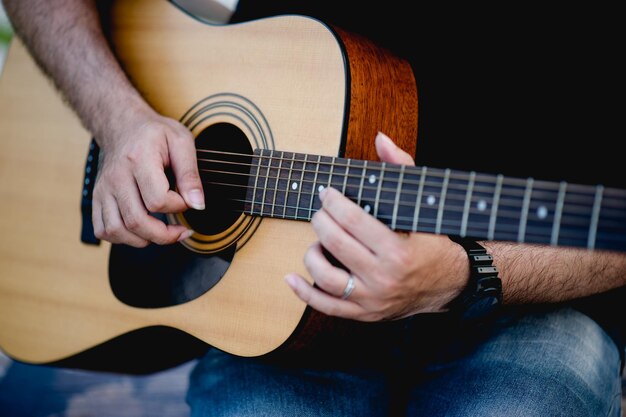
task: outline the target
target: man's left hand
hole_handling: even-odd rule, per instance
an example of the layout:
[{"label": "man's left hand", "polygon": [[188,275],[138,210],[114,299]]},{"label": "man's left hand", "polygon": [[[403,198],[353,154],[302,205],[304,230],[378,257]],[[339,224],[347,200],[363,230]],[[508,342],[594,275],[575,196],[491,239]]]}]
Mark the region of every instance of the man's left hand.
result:
[{"label": "man's left hand", "polygon": [[[395,232],[366,212],[335,189],[327,188],[319,194],[323,205],[313,217],[311,222],[319,240],[310,247],[304,258],[305,266],[316,285],[312,285],[297,274],[287,274],[286,280],[298,297],[314,308],[328,315],[363,321],[393,320],[419,313],[445,311],[447,303],[458,295],[469,278],[469,268],[466,254],[461,247],[444,236],[435,234]],[[382,133],[376,137],[377,152],[382,161],[399,164],[414,165],[413,159]],[[346,269],[333,265],[324,254],[323,248],[330,252]],[[353,291],[346,291],[350,280],[354,283]]]}]

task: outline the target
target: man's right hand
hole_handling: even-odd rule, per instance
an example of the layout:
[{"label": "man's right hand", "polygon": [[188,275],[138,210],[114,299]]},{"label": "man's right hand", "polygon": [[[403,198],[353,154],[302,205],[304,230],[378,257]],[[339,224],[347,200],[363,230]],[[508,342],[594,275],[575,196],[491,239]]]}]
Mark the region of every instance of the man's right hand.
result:
[{"label": "man's right hand", "polygon": [[[193,137],[185,127],[176,121],[157,114],[135,89],[117,61],[104,35],[95,1],[75,0],[2,0],[17,35],[24,41],[40,67],[51,79],[80,118],[84,126],[92,133],[101,149],[102,161],[94,188],[92,217],[96,237],[115,243],[123,243],[142,248],[150,243],[163,244],[173,243],[190,235],[191,231],[180,225],[167,225],[149,214],[180,212],[188,208],[203,209],[205,204],[201,181],[199,177]],[[171,190],[165,172],[166,167],[171,167],[176,179],[177,191]]]},{"label": "man's right hand", "polygon": [[[122,243],[137,247],[144,247],[151,243],[170,244],[190,236],[191,231],[180,225],[168,225],[148,213],[176,213],[191,208],[202,210],[205,205],[203,189],[198,170],[194,140],[189,130],[177,121],[159,115],[151,110],[142,111],[138,117],[129,117],[125,122],[108,132],[108,137],[97,139],[101,148],[101,162],[94,189],[92,218],[96,237],[114,243]],[[170,166],[175,176],[177,191],[171,190],[165,171]]]}]

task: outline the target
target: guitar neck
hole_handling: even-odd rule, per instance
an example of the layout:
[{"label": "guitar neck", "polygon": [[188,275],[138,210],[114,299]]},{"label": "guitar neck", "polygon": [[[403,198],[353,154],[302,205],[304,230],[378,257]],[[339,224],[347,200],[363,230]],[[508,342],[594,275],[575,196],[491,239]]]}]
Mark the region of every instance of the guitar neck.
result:
[{"label": "guitar neck", "polygon": [[514,178],[483,173],[390,164],[379,162],[266,150],[256,150],[252,159],[245,208],[246,213],[259,216],[308,221],[320,207],[319,192],[327,186],[335,188],[393,230],[469,236],[483,240],[497,240],[625,251],[626,247],[626,190],[562,182],[539,181],[532,178]]}]

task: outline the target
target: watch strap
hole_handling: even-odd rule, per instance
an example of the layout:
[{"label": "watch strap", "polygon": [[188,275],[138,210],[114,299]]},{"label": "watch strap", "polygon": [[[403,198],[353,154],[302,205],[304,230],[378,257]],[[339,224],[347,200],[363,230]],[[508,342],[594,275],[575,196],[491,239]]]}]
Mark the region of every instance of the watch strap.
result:
[{"label": "watch strap", "polygon": [[460,245],[466,252],[469,260],[470,276],[466,286],[455,300],[450,303],[450,311],[456,314],[461,321],[472,322],[482,321],[496,310],[502,304],[502,285],[497,268],[493,263],[493,258],[484,247],[471,238],[456,236],[448,236],[451,240]]}]

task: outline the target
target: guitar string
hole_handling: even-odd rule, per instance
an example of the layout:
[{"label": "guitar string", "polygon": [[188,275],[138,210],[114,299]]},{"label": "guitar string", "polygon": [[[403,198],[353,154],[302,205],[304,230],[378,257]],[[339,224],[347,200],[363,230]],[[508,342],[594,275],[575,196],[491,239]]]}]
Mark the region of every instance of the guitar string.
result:
[{"label": "guitar string", "polygon": [[[280,162],[288,162],[312,164],[320,166],[329,166],[362,169],[363,165],[356,164],[368,162],[367,171],[375,171],[382,166],[382,162],[374,161],[367,161],[340,157],[320,156],[320,158],[327,158],[333,160],[330,162],[305,159],[287,158],[281,156],[243,153],[197,149],[198,152],[244,157]],[[568,191],[585,193],[590,192],[594,195],[596,185],[568,183]],[[527,185],[528,178],[524,178],[505,176],[502,183],[523,188]],[[497,175],[488,173],[474,172],[476,181],[495,184],[497,180]],[[533,179],[535,185],[542,184],[544,189],[558,191],[560,187],[560,182],[537,179]],[[252,164],[241,163],[223,160],[205,160],[225,163],[230,162],[244,166],[277,169],[288,169],[283,166]],[[434,167],[426,167],[428,170],[427,177],[443,178],[445,174],[445,169]],[[455,170],[449,174],[450,179],[457,179],[466,180],[471,173],[460,170]],[[626,197],[626,189],[604,187],[604,193],[615,193]],[[388,164],[384,170],[387,172],[400,173],[400,165]],[[269,151],[283,154],[301,155],[307,158],[312,155],[316,159],[318,155],[304,154],[282,151]],[[415,170],[415,175],[419,175],[420,166],[406,166]],[[348,164],[335,163],[338,159],[352,162]],[[308,171],[304,171],[313,173],[316,171]]]},{"label": "guitar string", "polygon": [[[282,213],[253,213],[261,216],[270,215],[270,217],[309,221],[318,208],[306,208],[280,205],[280,209],[284,209]],[[413,217],[397,216],[395,224],[410,226],[405,228],[396,226],[396,230],[409,230],[419,232],[432,232],[426,228],[435,229],[436,219],[427,218],[418,220],[417,228],[413,227]],[[565,226],[559,235],[559,240],[567,239],[568,241],[579,240],[584,244],[575,246],[586,246],[588,237],[587,228],[582,229],[570,228]],[[517,224],[505,223],[498,226],[495,240],[499,239],[517,241],[519,228]],[[536,237],[535,242],[541,242],[540,238],[546,239],[545,243],[549,243],[551,235],[551,229],[542,228],[531,223],[527,227],[524,237],[526,242],[531,237]],[[467,227],[466,235],[485,236],[489,222],[473,221]],[[443,220],[440,234],[459,234],[461,225],[461,220]],[[603,236],[602,241],[626,244],[626,234],[621,230],[617,233]],[[381,220],[392,221],[392,216],[382,214],[377,217]],[[247,200],[231,199],[232,201],[251,203]],[[309,212],[308,216],[298,215],[301,211]],[[232,210],[232,212],[242,214],[242,210]],[[293,210],[294,214],[288,214],[286,210]],[[608,231],[606,227],[603,227],[603,231]],[[479,232],[472,235],[472,231]]]},{"label": "guitar string", "polygon": [[[198,168],[202,172],[242,176],[250,178],[260,178],[273,181],[291,181],[284,190],[277,188],[273,190],[280,191],[290,192],[287,188],[294,182],[302,184],[311,184],[324,185],[319,181],[308,180],[306,177],[302,177],[302,181],[292,181],[291,176],[283,177],[276,177],[268,175],[258,175],[246,173],[202,168]],[[576,194],[566,196],[568,205],[579,207],[588,207],[594,203],[595,195],[583,196]],[[554,193],[550,194],[545,191],[533,189],[532,197],[532,201],[535,205],[542,201],[556,204],[556,200],[549,197],[556,197]],[[426,180],[421,182],[409,181],[402,181],[402,184],[414,185],[416,186],[423,182],[424,186],[433,188],[431,194],[439,195],[441,192],[442,183],[435,182],[430,182]],[[518,190],[508,191],[502,190],[501,195],[507,197],[499,200],[504,201],[508,200],[515,201],[522,200],[524,196],[524,190],[520,189]],[[484,193],[482,200],[489,200],[493,194],[493,189],[486,186],[482,186],[475,183],[473,189],[473,196],[480,193]],[[615,199],[615,202],[610,198],[603,199],[603,208],[626,207],[626,200]],[[462,195],[462,200],[465,200],[466,188],[463,184],[453,183],[448,183],[447,190],[461,191],[455,195],[455,199]],[[358,187],[368,191],[378,191],[378,186],[359,185],[347,183],[346,185],[352,187]],[[397,186],[395,183],[392,188],[381,188],[381,192],[394,193],[397,191]],[[417,196],[417,193],[410,189],[401,191],[402,195],[413,196]],[[290,171],[300,175],[302,170],[294,169]],[[337,173],[332,176],[343,178],[345,175]],[[393,182],[397,179],[387,179],[383,182]],[[352,176],[352,178],[360,180],[361,176]],[[327,173],[318,173],[322,175],[327,175]],[[327,186],[334,186],[331,182]],[[255,188],[253,185],[248,187]],[[331,181],[331,175],[328,175]]]},{"label": "guitar string", "polygon": [[[267,177],[227,171],[201,169],[201,171],[243,176],[264,178],[266,180],[265,185],[273,180],[275,188],[260,186],[267,191],[273,191],[277,193],[293,193],[288,188],[289,183],[284,189],[278,187],[281,181],[288,181],[281,177]],[[576,214],[587,215],[591,204],[578,204],[577,203],[592,203],[591,198],[583,200],[579,198],[575,198],[576,204],[571,203],[572,196],[568,196],[568,201],[569,209],[567,214]],[[544,210],[552,211],[556,202],[550,199],[548,205],[539,203],[543,200],[533,194],[532,203],[529,208],[540,210]],[[510,193],[502,192],[505,197],[498,200],[500,204],[515,208],[519,207],[521,199],[507,198],[512,196]],[[482,196],[477,193],[473,193],[469,201],[489,205],[493,203],[492,193]],[[466,193],[449,193],[446,197],[446,201],[467,201]],[[610,201],[603,201],[603,208],[605,212],[611,211],[611,206]],[[439,196],[440,190],[428,190],[431,191],[425,198]],[[312,181],[303,180],[300,184],[302,191],[306,183],[313,184],[320,184]],[[255,186],[236,184],[231,185],[254,190]],[[383,188],[386,193],[395,193],[397,189],[395,185],[393,189]],[[413,202],[409,202],[401,200],[402,205],[416,206]],[[412,197],[418,195],[410,191],[403,194]],[[311,192],[304,191],[304,195],[314,195],[315,193],[312,188]],[[374,191],[378,187],[368,187],[364,186],[363,188],[369,190]],[[357,185],[351,184],[347,185],[353,188]],[[615,215],[619,219],[624,216]],[[440,184],[436,184],[439,186],[433,188],[440,188]],[[229,185],[226,182],[221,185]],[[461,186],[460,190],[465,190]]]},{"label": "guitar string", "polygon": [[[302,163],[303,169],[307,161],[295,159],[285,158],[282,152],[280,157],[269,156],[271,157],[260,156],[261,158],[269,159],[268,166],[262,166],[259,160],[259,165],[251,164],[239,163],[231,161],[225,160],[206,160],[204,161],[225,164],[229,164],[242,165],[250,167],[253,166],[261,168],[266,168],[269,175],[272,168],[273,169],[279,170],[279,175],[281,170],[287,170],[287,167],[282,166],[282,163],[287,162],[295,162]],[[273,177],[269,176],[261,176],[266,179],[266,185],[268,180],[274,180],[275,184],[278,185],[280,181],[291,181],[291,175],[287,175],[286,177],[279,176]],[[487,204],[491,203],[491,199],[488,195],[481,198],[473,196],[469,201],[478,202],[486,202]],[[244,156],[248,158],[253,157],[249,154],[238,154],[230,152],[208,151],[204,151],[211,153],[221,153],[231,155]],[[533,205],[530,207],[534,209],[536,208],[538,209],[543,206],[537,203],[537,198],[536,191],[533,194]],[[269,208],[275,209],[275,207],[284,207],[285,204],[276,205],[269,203],[255,202],[255,204],[261,204],[265,205]],[[249,174],[237,173],[222,171],[215,170],[215,172],[220,172],[224,174],[233,175],[255,176],[256,175]],[[307,171],[306,169],[302,170],[301,168],[300,170],[296,169],[289,169],[290,173],[291,172],[295,171],[297,175],[299,173],[304,177],[304,172],[308,172]],[[319,166],[320,164],[333,165],[332,163],[320,162],[314,161],[316,162],[309,161],[309,163],[313,163]],[[560,224],[566,226],[574,223],[570,221],[565,221],[564,222],[562,218]],[[282,190],[278,189],[265,189],[268,191],[272,191],[277,192],[284,191],[289,192],[288,189]],[[317,172],[319,174],[326,175],[330,173],[319,172],[319,168],[315,171],[308,171],[311,173]],[[503,210],[499,210],[498,217],[502,217],[506,217],[506,214],[503,216]],[[334,165],[342,165],[346,167],[346,171],[349,172],[348,168],[351,165],[339,164]],[[622,224],[623,222],[621,218],[617,216],[618,224]],[[605,208],[608,199],[603,200],[603,208]],[[396,190],[396,186],[393,190],[385,189],[384,191],[388,192],[392,192]],[[501,204],[504,205],[507,203],[506,199],[502,199]],[[546,214],[546,217],[539,220],[551,220]],[[354,175],[353,178],[361,178],[362,174],[360,175]],[[274,161],[278,162],[278,166],[271,165]],[[410,203],[410,207],[414,208],[417,204]],[[442,184],[436,183],[434,187],[440,186]],[[604,220],[606,220],[610,217],[606,216],[603,216]],[[570,213],[565,213],[568,220]],[[377,187],[369,187],[369,189],[377,189]],[[380,201],[383,203],[391,203],[388,201]],[[476,210],[474,210],[469,212],[476,214]],[[339,173],[336,175],[345,175],[345,173]],[[428,205],[422,205],[422,207],[428,208]],[[478,187],[476,187],[475,192],[479,191]],[[438,194],[438,190],[433,193]],[[485,213],[480,213],[483,215],[488,215]],[[508,193],[511,195],[515,196],[515,194]],[[255,155],[256,159],[260,157]],[[212,170],[204,170],[209,172]],[[537,187],[533,190],[537,191]],[[450,207],[446,210],[450,211]],[[510,217],[516,218],[516,216],[512,216]],[[610,227],[614,227],[612,223]],[[303,178],[303,181],[308,181]],[[256,178],[261,177],[257,175]],[[584,219],[577,219],[582,221]],[[603,221],[603,228],[605,225]],[[328,180],[331,180],[330,176]],[[453,197],[457,199],[459,197]],[[403,205],[409,205],[408,203]],[[579,225],[582,222],[578,222]],[[241,186],[239,185],[233,185],[236,186]],[[433,209],[432,207],[429,208]],[[432,171],[431,174],[432,177]]]},{"label": "guitar string", "polygon": [[[275,194],[282,193],[296,193],[287,188],[257,187],[247,185],[231,183],[219,183],[219,185],[236,187],[249,189],[262,188],[266,191],[274,192]],[[608,208],[606,204],[603,204],[603,220],[617,219],[619,223],[624,223],[624,212]],[[573,211],[571,203],[567,212],[563,212],[562,216],[567,216],[584,215],[589,214],[589,210],[584,210],[584,208],[590,209],[590,205],[575,205]],[[473,194],[469,201],[479,204],[485,204],[485,212],[489,205],[493,204],[493,198],[489,196],[477,196]],[[533,198],[533,203],[528,207],[532,209],[546,210],[545,216],[554,212],[553,205],[547,206],[539,203]],[[499,205],[515,208],[519,207],[518,200],[506,198],[498,199]],[[455,194],[451,193],[446,196],[446,201],[467,201],[465,194]],[[417,202],[401,200],[400,206],[416,207]],[[246,174],[221,171],[202,170],[202,171],[215,172],[231,175],[235,174],[240,175],[248,175]],[[268,180],[274,180],[275,186],[277,186],[281,178],[279,177],[262,177]],[[436,199],[435,195],[439,196],[438,191],[428,194],[425,198],[432,197]],[[314,196],[316,193],[312,189],[311,192],[305,191],[304,195]],[[427,202],[426,204],[420,203],[420,207],[428,208],[432,205]],[[391,204],[392,202],[388,200],[378,200],[384,203]],[[396,191],[394,190],[386,189],[386,192],[392,193]],[[270,208],[275,205],[268,203],[262,203],[269,205]],[[368,189],[375,190],[374,186]],[[350,187],[358,187],[355,185],[350,185]],[[211,183],[209,180],[204,183]],[[412,193],[405,193],[407,194],[416,195]]]},{"label": "guitar string", "polygon": [[[596,187],[591,185],[573,184],[568,184],[568,199],[578,198],[578,201],[591,201],[595,200]],[[291,169],[281,166],[267,166],[229,161],[208,159],[199,159],[200,162],[206,162],[228,164],[240,166],[255,167],[269,170],[276,170],[300,173],[304,172],[313,174],[317,172],[321,175],[330,175],[330,172],[311,171],[304,169]],[[603,194],[603,206],[615,204],[621,208],[626,202],[626,190],[617,189],[606,187]],[[535,179],[533,189],[533,199],[537,200],[538,194],[543,195],[559,191],[555,187],[560,187],[560,184]],[[351,175],[350,171],[364,168],[350,165],[308,161],[318,166],[341,166],[352,169],[346,169],[347,174],[335,171],[334,175],[346,176],[350,178],[360,179],[362,174]],[[521,186],[526,184],[526,180],[515,178],[504,179],[503,184],[508,186],[510,181],[520,182],[520,189],[504,189],[502,193],[511,196],[523,196],[524,190]],[[489,184],[495,184],[493,177],[488,174],[476,174],[475,189],[482,188],[478,183]],[[438,173],[436,168],[431,168],[431,172],[427,173],[426,178],[442,178],[446,173]],[[262,157],[271,161],[292,162],[288,159],[279,160],[274,157]],[[465,176],[450,174],[450,178],[467,180]],[[463,184],[449,183],[452,188],[463,189]],[[421,182],[406,180],[402,184],[417,185]],[[430,183],[424,185],[435,187],[441,187],[441,183]],[[288,180],[289,177],[269,177],[273,179]],[[227,153],[225,154],[252,157],[248,154],[241,154]],[[623,199],[612,195],[616,193],[625,195]],[[481,176],[488,177],[491,181],[480,180]],[[552,187],[542,187],[537,185],[545,183]],[[256,175],[239,173],[239,174],[253,177]],[[293,162],[303,162],[294,158]],[[408,173],[407,175],[419,175],[416,173]],[[390,168],[390,172],[399,172]],[[368,171],[375,171],[375,168]]]},{"label": "guitar string", "polygon": [[[488,210],[491,203],[492,205],[492,198],[488,197],[484,198],[473,196],[468,200],[477,204],[472,206],[472,209],[479,204],[485,203],[485,207],[482,214],[489,215]],[[514,209],[508,211],[515,214],[520,210],[514,210],[521,206],[509,202],[514,200],[503,198],[499,200],[499,208],[506,207]],[[203,181],[204,183],[209,184],[249,189],[254,189],[255,187],[247,185],[212,181]],[[457,202],[464,202],[468,199],[460,194],[448,194],[446,197],[446,202],[452,201]],[[298,192],[285,189],[266,187],[256,187],[257,188],[262,188],[270,192],[296,194]],[[417,203],[416,201],[399,200],[398,207],[416,207]],[[572,216],[581,215],[589,214],[589,210],[568,210],[568,212],[563,214]],[[313,198],[316,194],[312,189],[311,191],[300,191],[300,195]],[[383,199],[377,200],[381,203],[391,205],[396,205],[396,200]],[[437,203],[430,204],[421,202],[419,207],[436,209],[433,205]],[[533,209],[539,209],[543,208],[548,209],[545,205],[537,204],[528,206]],[[455,205],[447,206],[446,211]],[[501,213],[505,211],[500,209],[498,212]],[[509,216],[513,218],[518,216]],[[258,204],[262,204],[259,200]],[[411,194],[416,196],[418,194]]]},{"label": "guitar string", "polygon": [[[252,205],[254,210],[254,205],[263,205],[264,209],[269,210],[279,208],[288,208],[296,210],[308,210],[306,208],[288,205],[288,196],[283,203],[277,204],[272,201],[254,201],[246,199],[232,199],[230,200]],[[566,227],[589,226],[589,221],[582,217],[570,214],[563,213],[559,224]],[[612,217],[607,215],[603,216],[602,229],[609,228],[619,230],[623,230],[626,235],[626,224],[623,217]],[[504,207],[518,207],[503,204],[499,204],[497,218],[502,219],[519,219],[519,210],[508,210]],[[490,216],[490,212],[488,208],[481,210],[472,205],[468,212],[469,215],[480,216]],[[202,182],[225,187],[250,189],[247,185],[216,182]],[[444,212],[451,213],[463,213],[465,209],[461,206],[452,205],[445,207]],[[407,208],[413,211],[418,205],[412,202],[400,201],[399,207]],[[420,209],[438,210],[435,204],[421,203],[419,205]],[[308,192],[304,192],[305,202],[310,203],[316,194]],[[553,215],[547,215],[544,219],[530,219],[534,222],[538,221],[547,222],[553,220]],[[395,201],[384,199],[378,200],[382,204],[395,205]],[[273,188],[266,188],[266,190],[271,192],[282,191]],[[481,201],[472,198],[469,200],[477,203]],[[265,196],[271,200],[274,194]],[[405,219],[414,218],[404,216]],[[261,212],[261,215],[270,213]]]},{"label": "guitar string", "polygon": [[[303,170],[292,169],[290,174],[286,176],[271,176],[271,171],[267,170],[267,175],[262,175],[200,168],[201,171],[231,175],[245,176],[251,178],[260,178],[277,182],[290,182],[287,187],[294,183],[302,185],[308,183],[322,185],[327,183],[323,181],[312,181],[303,176],[302,181],[292,181],[291,173],[302,174]],[[595,194],[582,195],[568,190],[566,197],[569,206],[576,205],[586,207],[595,204]],[[542,201],[551,204],[555,204],[556,193],[533,187],[532,194],[532,201],[535,205]],[[626,199],[604,195],[602,202],[603,209],[613,208],[618,209],[626,209]],[[416,182],[410,181],[402,181],[402,185],[419,185],[423,182],[425,186],[433,189],[428,190],[432,196],[441,193],[442,183],[427,181]],[[482,200],[489,199],[494,189],[476,182],[473,189],[473,195],[479,195],[484,192]],[[512,190],[505,188],[500,194],[512,200],[521,200],[525,195],[525,190],[519,189]],[[458,195],[466,192],[465,184],[448,183],[446,190],[451,191],[459,191]],[[319,176],[328,175],[328,185],[333,187],[332,177],[347,177],[342,173],[332,173],[318,172]],[[382,187],[381,191],[389,193],[397,192],[397,180],[393,178],[383,182],[393,184],[393,189]],[[371,186],[363,185],[362,190],[378,190],[378,186]],[[402,195],[416,195],[411,189],[402,191]],[[355,175],[347,176],[359,180],[362,176]],[[357,185],[348,183],[351,188]]]}]

